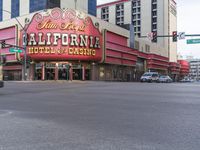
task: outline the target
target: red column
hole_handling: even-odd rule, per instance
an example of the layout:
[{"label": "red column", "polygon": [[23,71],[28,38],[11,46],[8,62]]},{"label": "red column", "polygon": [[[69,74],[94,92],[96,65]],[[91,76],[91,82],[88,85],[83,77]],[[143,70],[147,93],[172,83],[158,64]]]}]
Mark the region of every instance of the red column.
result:
[{"label": "red column", "polygon": [[82,69],[82,79],[84,82],[85,78],[85,66],[83,64]]},{"label": "red column", "polygon": [[45,80],[45,64],[46,63],[42,62],[42,80]]}]

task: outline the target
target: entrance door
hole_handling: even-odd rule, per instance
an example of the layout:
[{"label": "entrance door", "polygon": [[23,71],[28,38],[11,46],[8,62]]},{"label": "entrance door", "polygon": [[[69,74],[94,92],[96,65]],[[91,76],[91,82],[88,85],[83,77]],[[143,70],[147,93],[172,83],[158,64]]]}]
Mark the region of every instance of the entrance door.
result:
[{"label": "entrance door", "polygon": [[69,80],[69,65],[67,64],[63,64],[65,65],[60,64],[59,66],[58,79],[61,80]]},{"label": "entrance door", "polygon": [[82,80],[82,66],[80,64],[77,64],[73,65],[73,80]]},{"label": "entrance door", "polygon": [[73,80],[82,80],[82,69],[73,69]]},{"label": "entrance door", "polygon": [[53,63],[46,63],[45,74],[45,79],[48,80],[55,80],[55,64]]},{"label": "entrance door", "polygon": [[54,80],[55,78],[55,69],[53,68],[46,68],[46,72],[45,70],[46,76],[46,80]]}]

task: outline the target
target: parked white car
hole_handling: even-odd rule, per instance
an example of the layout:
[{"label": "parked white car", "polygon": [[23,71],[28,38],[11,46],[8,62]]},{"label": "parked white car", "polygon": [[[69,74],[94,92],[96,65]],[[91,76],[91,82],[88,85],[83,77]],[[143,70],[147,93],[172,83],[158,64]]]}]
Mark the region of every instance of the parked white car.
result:
[{"label": "parked white car", "polygon": [[158,80],[159,76],[158,72],[147,72],[143,74],[140,79],[141,82],[156,82]]},{"label": "parked white car", "polygon": [[167,75],[162,75],[158,78],[157,82],[162,83],[171,83],[173,80]]}]

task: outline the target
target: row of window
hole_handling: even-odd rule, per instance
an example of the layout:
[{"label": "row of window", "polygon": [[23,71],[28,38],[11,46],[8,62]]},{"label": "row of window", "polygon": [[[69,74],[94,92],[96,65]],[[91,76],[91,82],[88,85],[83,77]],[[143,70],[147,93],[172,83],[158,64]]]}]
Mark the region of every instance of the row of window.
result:
[{"label": "row of window", "polygon": [[141,8],[140,6],[141,4],[140,0],[134,0],[132,3],[132,23],[134,27],[134,32],[136,36],[140,36],[141,34]]},{"label": "row of window", "polygon": [[[30,4],[29,9],[30,7],[29,13],[30,13],[41,10],[50,8],[59,7],[60,7],[60,0],[30,0]],[[11,0],[11,18],[18,17],[20,12],[20,0]],[[2,21],[3,17],[3,0],[0,0],[0,21]],[[93,4],[89,3],[89,6],[94,5],[95,5],[95,13],[96,11],[96,5],[95,0],[89,0],[94,3],[91,3]],[[92,7],[89,7],[91,12],[92,11],[94,10],[90,8]]]},{"label": "row of window", "polygon": [[[119,4],[117,5],[116,6],[116,23],[115,21],[116,25],[123,25],[124,23],[124,4]],[[105,7],[101,9],[101,19],[103,19],[105,21],[109,21],[109,7]]]},{"label": "row of window", "polygon": [[141,4],[140,0],[134,0],[132,3],[134,8],[135,7],[142,5]]},{"label": "row of window", "polygon": [[[152,7],[152,32],[157,32],[157,0],[153,0],[151,1],[152,5],[151,4]],[[153,42],[157,42],[157,38],[156,40],[155,38]]]},{"label": "row of window", "polygon": [[2,21],[3,12],[2,8],[3,10],[3,0],[0,0],[0,21]]},{"label": "row of window", "polygon": [[123,25],[124,23],[124,4],[120,4],[116,5],[116,25]]}]

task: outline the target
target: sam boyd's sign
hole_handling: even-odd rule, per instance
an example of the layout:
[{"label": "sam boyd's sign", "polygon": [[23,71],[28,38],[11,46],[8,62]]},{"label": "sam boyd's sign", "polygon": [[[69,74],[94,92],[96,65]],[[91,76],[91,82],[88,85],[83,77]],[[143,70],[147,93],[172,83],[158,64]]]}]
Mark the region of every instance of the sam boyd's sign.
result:
[{"label": "sam boyd's sign", "polygon": [[[27,49],[28,55],[30,55],[32,59],[56,60],[60,59],[61,60],[73,59],[80,60],[101,60],[102,54],[102,36],[98,29],[93,25],[91,18],[84,14],[74,10],[67,10],[63,11],[61,8],[56,8],[46,14],[35,14],[32,20],[27,29],[27,40],[24,40],[22,42],[23,45],[27,44]],[[24,39],[25,35],[22,35]]]}]

